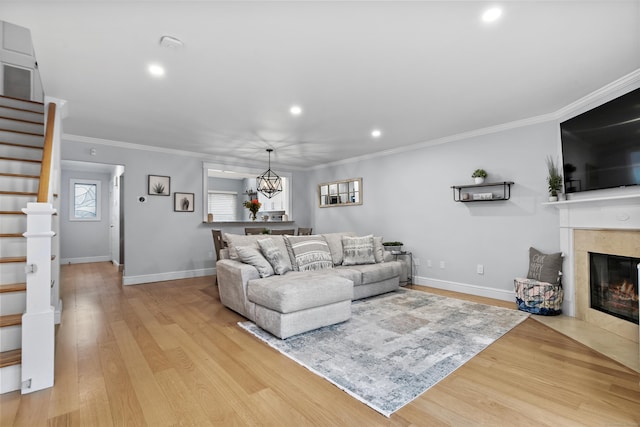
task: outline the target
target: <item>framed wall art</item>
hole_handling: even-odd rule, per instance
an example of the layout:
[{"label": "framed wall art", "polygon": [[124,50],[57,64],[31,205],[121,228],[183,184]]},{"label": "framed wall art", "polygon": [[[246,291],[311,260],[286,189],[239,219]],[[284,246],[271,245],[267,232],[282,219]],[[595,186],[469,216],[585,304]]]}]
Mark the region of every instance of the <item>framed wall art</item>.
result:
[{"label": "framed wall art", "polygon": [[174,192],[174,211],[179,212],[194,212],[194,193],[188,193]]},{"label": "framed wall art", "polygon": [[170,196],[170,177],[166,176],[148,175],[148,195]]}]

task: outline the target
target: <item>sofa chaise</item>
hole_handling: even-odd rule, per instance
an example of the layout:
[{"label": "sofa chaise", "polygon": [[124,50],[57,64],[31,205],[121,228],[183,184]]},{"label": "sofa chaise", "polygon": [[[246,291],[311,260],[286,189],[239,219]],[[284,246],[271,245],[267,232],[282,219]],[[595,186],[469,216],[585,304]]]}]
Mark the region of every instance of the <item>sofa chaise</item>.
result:
[{"label": "sofa chaise", "polygon": [[393,291],[399,288],[399,278],[403,270],[401,262],[393,260],[382,247],[382,238],[370,236],[356,237],[354,233],[332,233],[312,236],[253,235],[249,236],[224,234],[229,248],[221,253],[221,259],[215,264],[220,297],[222,304],[254,322],[263,329],[282,339],[311,330],[348,320],[351,316],[351,301]]}]

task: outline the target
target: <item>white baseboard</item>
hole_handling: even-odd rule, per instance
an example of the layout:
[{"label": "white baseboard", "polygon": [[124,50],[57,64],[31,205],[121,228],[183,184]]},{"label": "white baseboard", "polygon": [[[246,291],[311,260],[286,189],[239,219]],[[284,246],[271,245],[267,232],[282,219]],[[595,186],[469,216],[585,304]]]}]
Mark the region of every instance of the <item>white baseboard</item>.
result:
[{"label": "white baseboard", "polygon": [[506,301],[515,301],[515,294],[513,290],[508,290],[498,289],[475,285],[430,278],[414,276],[413,284],[427,286],[435,288],[463,293],[478,296],[491,298]]},{"label": "white baseboard", "polygon": [[155,282],[183,279],[214,275],[215,273],[215,268],[204,268],[206,269],[190,270],[162,273],[133,276],[123,276],[123,285],[132,285]]},{"label": "white baseboard", "polygon": [[83,263],[106,262],[111,262],[111,256],[96,256],[95,257],[91,257],[69,258],[64,258],[60,260],[60,265],[69,264]]}]

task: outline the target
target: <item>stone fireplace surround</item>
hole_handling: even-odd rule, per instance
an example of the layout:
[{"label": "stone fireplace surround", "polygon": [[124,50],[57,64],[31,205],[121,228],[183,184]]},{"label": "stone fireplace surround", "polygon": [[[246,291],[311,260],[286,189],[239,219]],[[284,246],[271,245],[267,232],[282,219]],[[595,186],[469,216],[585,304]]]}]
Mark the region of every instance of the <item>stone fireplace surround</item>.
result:
[{"label": "stone fireplace surround", "polygon": [[[608,355],[628,366],[640,371],[640,331],[638,325],[625,321],[590,308],[588,252],[598,252],[640,258],[640,191],[629,192],[627,189],[605,191],[600,197],[575,195],[569,200],[544,204],[559,209],[560,247],[564,255],[563,270],[563,284],[565,291],[565,299],[563,305],[563,319],[543,319],[542,322],[552,327],[562,325],[566,326],[568,320],[579,320],[568,325],[568,330],[575,331],[577,324],[587,323],[587,328],[595,327],[596,335],[611,335],[611,340],[616,344],[605,344],[595,349]],[[616,356],[619,349],[607,347],[619,347],[621,343],[632,347],[631,362],[625,363]],[[607,354],[607,350],[611,350],[612,354]],[[557,329],[562,332],[562,327]]]}]

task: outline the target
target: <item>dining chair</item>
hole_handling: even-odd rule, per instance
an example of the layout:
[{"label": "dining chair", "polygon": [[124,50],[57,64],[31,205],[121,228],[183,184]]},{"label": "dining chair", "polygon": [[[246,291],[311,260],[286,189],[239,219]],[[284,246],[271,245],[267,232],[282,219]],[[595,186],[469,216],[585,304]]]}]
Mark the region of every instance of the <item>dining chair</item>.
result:
[{"label": "dining chair", "polygon": [[308,228],[300,227],[298,229],[298,233],[296,233],[300,236],[301,235],[311,235],[312,233],[312,228]]},{"label": "dining chair", "polygon": [[293,235],[295,234],[295,230],[293,229],[272,229],[271,232],[272,235]]}]

